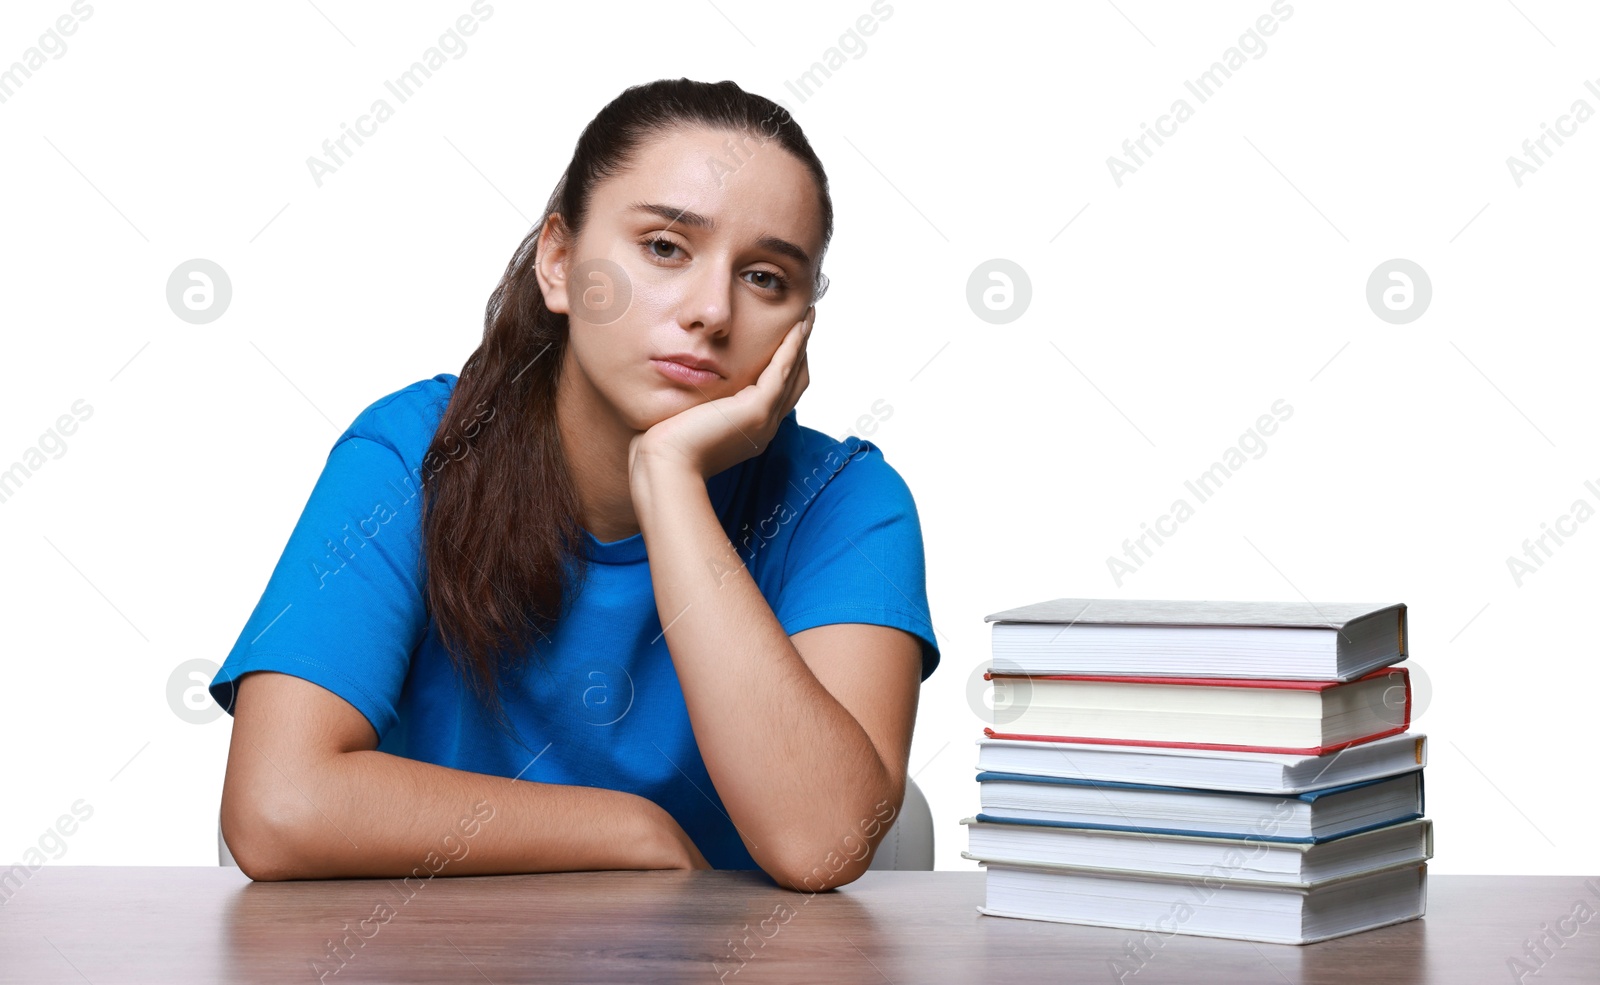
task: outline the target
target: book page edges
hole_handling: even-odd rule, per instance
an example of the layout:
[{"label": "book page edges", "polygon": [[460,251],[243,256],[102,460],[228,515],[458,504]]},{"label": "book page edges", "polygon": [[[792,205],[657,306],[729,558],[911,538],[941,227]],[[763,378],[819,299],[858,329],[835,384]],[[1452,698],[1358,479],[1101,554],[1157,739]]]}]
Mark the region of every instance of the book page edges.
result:
[{"label": "book page edges", "polygon": [[[1037,861],[1012,861],[978,858],[963,850],[962,855],[986,865],[995,865],[1015,869],[1042,871],[1049,873],[1064,872],[1083,875],[1168,884],[1188,884],[1216,877],[1182,875],[1123,870]],[[1358,879],[1373,877],[1408,868],[1426,869],[1426,861],[1407,860],[1350,873],[1346,873],[1310,883],[1289,883],[1255,879],[1231,878],[1216,880],[1231,886],[1277,890],[1304,895],[1321,888]]]}]

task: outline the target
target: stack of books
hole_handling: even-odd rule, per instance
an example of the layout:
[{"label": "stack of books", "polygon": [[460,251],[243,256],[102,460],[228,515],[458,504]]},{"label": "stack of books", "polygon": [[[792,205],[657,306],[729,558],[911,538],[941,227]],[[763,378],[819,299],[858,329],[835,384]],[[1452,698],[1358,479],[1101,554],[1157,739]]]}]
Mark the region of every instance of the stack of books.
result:
[{"label": "stack of books", "polygon": [[1178,933],[1290,944],[1310,943],[1421,917],[1433,834],[1424,810],[1425,735],[1408,733],[1411,701],[1409,674],[1397,664],[1408,656],[1405,604],[1058,599],[992,614],[993,724],[978,741],[981,813],[968,818],[968,857],[986,867],[984,914],[1132,929],[1164,936]]}]

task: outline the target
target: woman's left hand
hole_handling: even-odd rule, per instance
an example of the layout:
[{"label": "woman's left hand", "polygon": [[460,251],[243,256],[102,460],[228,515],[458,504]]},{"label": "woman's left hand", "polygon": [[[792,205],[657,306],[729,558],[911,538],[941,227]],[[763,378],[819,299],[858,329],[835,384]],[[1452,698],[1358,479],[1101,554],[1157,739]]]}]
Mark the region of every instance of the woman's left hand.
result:
[{"label": "woman's left hand", "polygon": [[735,394],[696,405],[657,423],[631,439],[629,449],[629,472],[632,477],[642,454],[654,462],[673,463],[706,479],[765,451],[782,420],[792,411],[809,382],[805,348],[815,316],[815,305],[807,309],[806,317],[794,325],[756,381]]}]

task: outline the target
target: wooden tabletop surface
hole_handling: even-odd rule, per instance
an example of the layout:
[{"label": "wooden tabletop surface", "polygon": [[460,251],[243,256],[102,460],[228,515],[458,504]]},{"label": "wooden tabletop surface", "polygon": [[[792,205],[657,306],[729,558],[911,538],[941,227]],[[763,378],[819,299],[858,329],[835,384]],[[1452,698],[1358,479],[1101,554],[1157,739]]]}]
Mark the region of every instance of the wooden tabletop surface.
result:
[{"label": "wooden tabletop surface", "polygon": [[437,877],[427,881],[361,880],[252,883],[236,869],[217,867],[79,867],[46,865],[0,896],[0,982],[47,983],[408,982],[584,982],[644,984],[657,982],[1000,983],[1118,982],[1113,960],[1138,970],[1119,979],[1140,983],[1383,983],[1600,982],[1600,918],[1600,880],[1575,877],[1429,876],[1428,914],[1424,919],[1304,947],[1190,937],[1155,938],[1140,960],[1128,957],[1135,932],[979,915],[985,873],[871,871],[853,884],[814,897],[778,888],[757,871],[621,871],[482,877]]}]

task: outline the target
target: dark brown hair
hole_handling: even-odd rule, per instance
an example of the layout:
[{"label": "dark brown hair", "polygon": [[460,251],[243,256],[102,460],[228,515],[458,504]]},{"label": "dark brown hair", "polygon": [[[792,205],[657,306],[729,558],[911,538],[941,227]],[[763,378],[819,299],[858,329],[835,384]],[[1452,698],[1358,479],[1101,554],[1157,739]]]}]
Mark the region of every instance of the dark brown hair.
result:
[{"label": "dark brown hair", "polygon": [[[568,337],[568,316],[548,310],[535,273],[539,235],[552,214],[559,214],[564,233],[575,238],[583,227],[593,190],[599,182],[625,171],[642,145],[681,126],[708,126],[773,139],[806,166],[816,180],[823,225],[823,255],[832,233],[833,215],[825,171],[802,131],[783,107],[727,81],[712,84],[677,78],[630,87],[602,109],[579,135],[572,157],[538,221],[520,243],[487,303],[483,341],[462,366],[452,397],[433,438],[426,461],[444,462],[423,476],[424,551],[427,607],[457,672],[503,725],[500,685],[569,610],[586,577],[583,519],[556,422],[556,392]],[[814,300],[825,287],[820,254]]]}]

